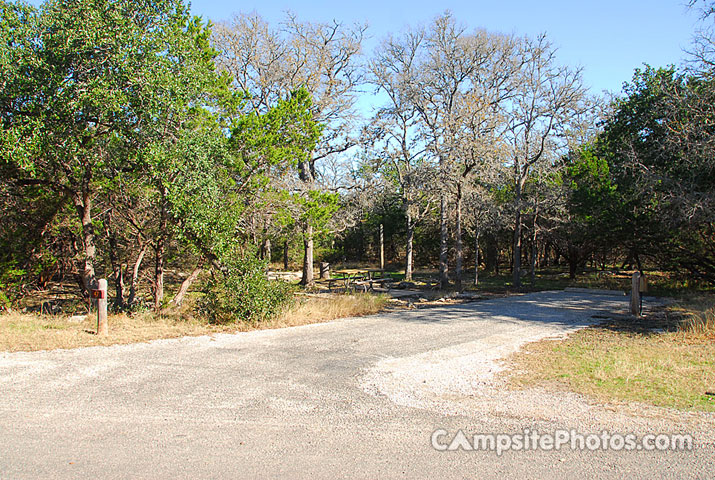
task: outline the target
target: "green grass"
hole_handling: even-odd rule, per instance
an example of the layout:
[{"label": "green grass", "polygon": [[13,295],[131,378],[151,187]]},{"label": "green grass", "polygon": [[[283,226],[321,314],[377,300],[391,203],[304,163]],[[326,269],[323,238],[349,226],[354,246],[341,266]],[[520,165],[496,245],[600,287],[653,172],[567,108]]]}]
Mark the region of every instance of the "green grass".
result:
[{"label": "green grass", "polygon": [[602,401],[640,402],[683,410],[704,411],[715,411],[715,396],[708,394],[715,392],[715,329],[712,315],[715,295],[701,294],[689,304],[679,304],[640,320],[622,318],[609,321],[601,325],[581,330],[560,341],[542,341],[531,344],[510,358],[511,368],[508,379],[516,387],[544,386],[549,388],[564,389],[587,395]]}]

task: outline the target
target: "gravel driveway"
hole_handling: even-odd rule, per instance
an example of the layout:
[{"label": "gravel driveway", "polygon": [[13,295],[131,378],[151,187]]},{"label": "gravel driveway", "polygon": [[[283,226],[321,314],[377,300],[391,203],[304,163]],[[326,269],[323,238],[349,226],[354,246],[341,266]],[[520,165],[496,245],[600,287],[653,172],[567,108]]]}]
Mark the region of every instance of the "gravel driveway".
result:
[{"label": "gravel driveway", "polygon": [[[592,315],[626,311],[628,298],[572,292],[544,292],[468,304],[404,311],[295,328],[152,342],[147,344],[45,352],[0,354],[0,478],[587,478],[711,478],[715,471],[714,416],[629,405],[596,405],[576,395],[550,393],[539,390],[513,391],[504,389],[492,375],[501,368],[499,360],[528,341],[561,335],[595,321]],[[639,435],[676,432],[693,434],[696,445],[692,451],[593,451],[564,448],[557,451],[508,451],[499,456],[493,451],[437,451],[431,444],[432,433],[441,430],[440,443],[445,444],[461,430],[466,434],[536,431],[550,433],[565,427],[586,434],[607,431]]]}]

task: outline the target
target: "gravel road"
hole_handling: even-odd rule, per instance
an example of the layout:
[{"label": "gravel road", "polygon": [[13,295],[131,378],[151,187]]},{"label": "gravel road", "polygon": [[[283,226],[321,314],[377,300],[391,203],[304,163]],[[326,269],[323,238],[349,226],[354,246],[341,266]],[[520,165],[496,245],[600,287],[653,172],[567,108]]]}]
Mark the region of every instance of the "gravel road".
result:
[{"label": "gravel road", "polygon": [[[577,395],[531,390],[506,390],[493,375],[501,369],[500,360],[527,342],[562,335],[594,322],[593,315],[625,312],[628,298],[575,292],[543,292],[466,304],[397,312],[286,329],[159,341],[144,344],[44,352],[0,354],[0,478],[394,478],[712,478],[715,473],[715,416],[634,405],[598,405]],[[691,451],[627,451],[577,449],[504,451],[440,451],[432,447],[433,432],[438,431],[437,446],[444,449],[461,429],[469,440],[475,434],[555,433],[559,429],[574,429],[578,434],[631,433],[640,438],[646,434],[681,433],[692,435],[696,444]]]}]

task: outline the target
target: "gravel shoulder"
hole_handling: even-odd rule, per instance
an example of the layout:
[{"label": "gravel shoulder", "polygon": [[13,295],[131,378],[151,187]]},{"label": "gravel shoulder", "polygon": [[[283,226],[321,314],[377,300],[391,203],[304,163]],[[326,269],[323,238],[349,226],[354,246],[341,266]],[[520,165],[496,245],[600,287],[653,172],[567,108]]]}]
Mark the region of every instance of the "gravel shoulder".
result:
[{"label": "gravel shoulder", "polygon": [[[503,358],[527,342],[563,335],[594,322],[593,315],[623,312],[627,306],[625,297],[569,292],[543,292],[467,304],[406,311],[293,328],[160,341],[143,344],[28,353],[0,354],[0,478],[186,478],[190,477],[295,478],[391,478],[538,477],[651,478],[655,476],[705,478],[715,469],[712,414],[690,414],[636,405],[599,405],[573,394],[506,389],[497,375]],[[688,432],[696,436],[697,449],[684,452],[547,451],[509,452],[499,457],[493,452],[439,452],[430,447],[430,434],[440,427],[448,431],[515,433],[527,428],[550,432],[557,428],[572,428],[585,433],[605,430],[624,433]]]}]

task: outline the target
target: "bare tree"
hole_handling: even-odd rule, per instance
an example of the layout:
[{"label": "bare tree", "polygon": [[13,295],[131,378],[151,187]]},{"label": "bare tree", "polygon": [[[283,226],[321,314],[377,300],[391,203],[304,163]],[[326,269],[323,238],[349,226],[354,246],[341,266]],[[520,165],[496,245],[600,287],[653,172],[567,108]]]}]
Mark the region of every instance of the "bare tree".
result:
[{"label": "bare tree", "polygon": [[524,38],[521,43],[518,58],[520,69],[519,75],[515,76],[515,92],[506,106],[507,124],[505,135],[511,146],[510,161],[514,193],[515,213],[513,239],[513,281],[515,286],[521,286],[521,270],[524,188],[532,172],[541,164],[552,163],[566,144],[560,138],[563,128],[572,115],[580,108],[585,92],[582,83],[580,70],[575,70],[556,64],[556,50],[543,34],[534,39]]},{"label": "bare tree", "polygon": [[447,13],[435,20],[424,35],[423,48],[419,73],[411,84],[411,100],[420,115],[424,140],[430,151],[438,161],[440,173],[440,239],[439,272],[440,287],[445,288],[449,285],[448,264],[448,207],[449,181],[455,154],[454,149],[459,124],[457,120],[459,100],[469,90],[472,75],[484,63],[483,52],[472,48],[473,40],[465,33],[465,28],[457,24],[451,14]]},{"label": "bare tree", "polygon": [[440,283],[443,288],[448,285],[448,230],[452,198],[454,202],[455,282],[460,290],[463,265],[462,202],[473,177],[481,174],[499,159],[500,143],[498,136],[504,122],[500,106],[516,90],[513,78],[519,67],[514,54],[516,43],[513,37],[494,34],[481,30],[467,32],[448,12],[439,17],[427,28],[408,31],[399,38],[388,38],[379,49],[371,65],[372,81],[390,99],[378,116],[387,135],[395,146],[394,151],[404,166],[428,153],[438,166],[438,184],[440,211]]},{"label": "bare tree", "polygon": [[372,158],[377,159],[387,187],[398,190],[406,220],[406,231],[405,280],[411,281],[413,272],[413,244],[415,227],[434,208],[436,179],[434,165],[420,136],[420,116],[411,99],[412,87],[420,67],[419,60],[420,48],[424,39],[424,32],[407,32],[402,39],[388,38],[382,43],[370,65],[370,82],[376,87],[376,93],[386,94],[387,102],[378,111],[367,130],[366,138],[373,152]]},{"label": "bare tree", "polygon": [[[266,111],[282,97],[303,86],[312,95],[314,120],[324,126],[323,134],[310,158],[298,163],[299,187],[305,193],[324,187],[323,172],[316,167],[317,163],[346,151],[357,142],[353,135],[355,115],[354,110],[358,85],[362,82],[361,69],[358,62],[365,26],[359,25],[348,27],[336,22],[330,24],[301,22],[291,13],[277,29],[257,15],[240,14],[229,23],[216,25],[212,40],[219,51],[217,65],[232,76],[236,85],[247,93],[249,106],[256,112]],[[304,253],[302,284],[313,283],[313,226],[307,223],[302,226]]]},{"label": "bare tree", "polygon": [[[493,181],[494,174],[500,170],[504,147],[500,134],[504,125],[504,117],[501,111],[501,105],[509,100],[514,91],[512,79],[518,68],[513,56],[515,43],[513,38],[499,35],[478,36],[471,47],[482,51],[484,61],[473,74],[470,88],[462,98],[457,106],[456,120],[459,126],[455,131],[454,149],[455,153],[450,177],[455,199],[455,280],[458,291],[462,289],[463,253],[462,231],[463,227],[463,214],[462,209],[464,198],[472,189]],[[482,188],[476,188],[477,192],[482,192],[481,199],[486,199]]]},{"label": "bare tree", "polygon": [[423,139],[429,150],[438,160],[442,190],[440,197],[440,283],[443,288],[449,283],[447,257],[449,197],[454,197],[455,251],[456,255],[455,276],[456,285],[460,290],[463,265],[462,221],[462,203],[469,177],[479,174],[483,167],[496,157],[491,153],[499,142],[495,139],[503,123],[499,105],[511,97],[515,84],[512,79],[518,67],[514,62],[514,38],[478,30],[469,33],[447,13],[436,19],[424,35],[420,68],[411,85],[411,100],[420,114]]}]

